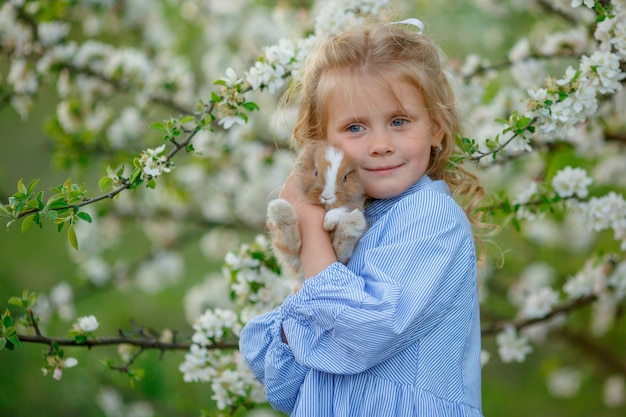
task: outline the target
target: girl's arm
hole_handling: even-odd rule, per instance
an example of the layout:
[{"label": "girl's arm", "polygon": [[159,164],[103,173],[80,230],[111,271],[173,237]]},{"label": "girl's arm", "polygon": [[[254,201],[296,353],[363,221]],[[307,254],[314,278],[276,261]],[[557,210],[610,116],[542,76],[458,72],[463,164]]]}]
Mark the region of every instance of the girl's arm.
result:
[{"label": "girl's arm", "polygon": [[324,216],[326,212],[323,207],[308,202],[297,185],[293,172],[287,179],[280,193],[280,197],[288,201],[294,208],[299,224],[302,241],[300,256],[305,279],[315,276],[331,264],[338,261],[334,252],[329,234],[323,227]]},{"label": "girl's arm", "polygon": [[290,414],[294,408],[298,393],[308,369],[296,362],[290,347],[280,341],[281,324],[277,310],[273,310],[248,322],[242,331],[240,337],[240,351],[244,360],[253,374],[265,387],[267,400],[276,409],[285,413]]}]

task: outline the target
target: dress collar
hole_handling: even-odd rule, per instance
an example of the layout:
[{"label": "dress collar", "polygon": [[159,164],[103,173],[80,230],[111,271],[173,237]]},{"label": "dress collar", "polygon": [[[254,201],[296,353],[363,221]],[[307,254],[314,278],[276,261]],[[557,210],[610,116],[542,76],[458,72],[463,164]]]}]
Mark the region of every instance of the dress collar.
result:
[{"label": "dress collar", "polygon": [[450,194],[449,190],[446,184],[443,180],[432,180],[429,176],[424,175],[406,190],[397,196],[386,199],[376,199],[370,200],[365,209],[365,214],[370,224],[382,217],[385,213],[399,201],[407,196],[425,188],[430,188],[440,192]]}]

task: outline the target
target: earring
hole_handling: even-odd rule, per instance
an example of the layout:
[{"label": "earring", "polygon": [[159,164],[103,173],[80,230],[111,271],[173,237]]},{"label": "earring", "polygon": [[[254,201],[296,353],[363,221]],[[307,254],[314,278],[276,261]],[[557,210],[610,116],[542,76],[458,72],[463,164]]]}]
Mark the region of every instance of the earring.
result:
[{"label": "earring", "polygon": [[436,148],[436,152],[441,152],[443,148],[442,144],[440,143],[439,143]]}]

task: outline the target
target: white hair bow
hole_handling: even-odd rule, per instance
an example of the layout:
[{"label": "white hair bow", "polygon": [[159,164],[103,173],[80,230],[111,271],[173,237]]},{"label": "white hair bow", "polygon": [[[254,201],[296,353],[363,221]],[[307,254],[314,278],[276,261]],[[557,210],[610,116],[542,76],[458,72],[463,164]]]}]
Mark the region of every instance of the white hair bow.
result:
[{"label": "white hair bow", "polygon": [[423,22],[420,20],[416,18],[408,18],[401,21],[393,22],[390,24],[406,24],[414,26],[418,28],[418,33],[423,33],[425,27]]}]

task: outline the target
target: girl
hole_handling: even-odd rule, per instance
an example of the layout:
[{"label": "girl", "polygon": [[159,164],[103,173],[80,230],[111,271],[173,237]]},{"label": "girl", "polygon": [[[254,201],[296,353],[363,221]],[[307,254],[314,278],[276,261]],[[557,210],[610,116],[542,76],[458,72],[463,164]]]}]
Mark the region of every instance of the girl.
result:
[{"label": "girl", "polygon": [[300,90],[300,109],[294,133],[297,144],[326,139],[355,160],[369,200],[365,212],[369,226],[347,266],[337,262],[328,233],[323,228],[324,209],[306,202],[290,175],[280,194],[295,207],[302,236],[301,260],[306,280],[300,289],[274,310],[249,322],[241,332],[240,351],[257,379],[265,385],[268,401],[277,409],[294,416],[384,417],[389,416],[481,416],[480,337],[475,250],[471,224],[479,222],[471,216],[483,191],[474,177],[450,161],[455,136],[460,130],[454,95],[441,65],[439,49],[421,33],[393,24],[376,24],[342,34],[325,42],[307,65]]}]

